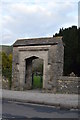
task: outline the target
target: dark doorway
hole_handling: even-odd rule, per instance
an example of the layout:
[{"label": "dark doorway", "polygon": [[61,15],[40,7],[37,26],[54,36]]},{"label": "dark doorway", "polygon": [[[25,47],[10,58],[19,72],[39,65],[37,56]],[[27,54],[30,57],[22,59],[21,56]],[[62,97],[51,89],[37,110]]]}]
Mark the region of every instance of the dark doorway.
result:
[{"label": "dark doorway", "polygon": [[33,56],[29,58],[28,58],[24,61],[26,62],[25,71],[25,83],[27,87],[27,88],[32,89],[39,89],[43,88],[43,60],[38,58],[39,57]]},{"label": "dark doorway", "polygon": [[43,86],[43,60],[39,58],[35,59],[32,61],[32,88],[35,89],[41,89]]}]

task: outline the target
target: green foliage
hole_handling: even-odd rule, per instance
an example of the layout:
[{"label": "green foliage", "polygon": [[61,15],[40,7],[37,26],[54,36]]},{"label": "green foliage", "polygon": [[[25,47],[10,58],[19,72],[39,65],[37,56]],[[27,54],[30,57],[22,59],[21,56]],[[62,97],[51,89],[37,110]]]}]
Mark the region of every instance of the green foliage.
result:
[{"label": "green foliage", "polygon": [[73,72],[77,75],[75,76],[80,76],[80,28],[78,29],[77,30],[77,26],[73,26],[68,28],[62,29],[64,28],[60,29],[59,33],[57,33],[53,36],[63,36],[64,50],[64,75],[68,75],[72,72]]},{"label": "green foliage", "polygon": [[32,71],[33,73],[40,72],[42,75],[43,73],[43,63],[41,63],[36,66],[38,67],[32,67]]},{"label": "green foliage", "polygon": [[2,52],[2,76],[6,77],[9,81],[9,88],[11,88],[11,84],[12,72],[12,54],[8,55],[4,52]]},{"label": "green foliage", "polygon": [[42,76],[34,76],[33,79],[33,88],[42,88],[42,84],[41,79]]}]

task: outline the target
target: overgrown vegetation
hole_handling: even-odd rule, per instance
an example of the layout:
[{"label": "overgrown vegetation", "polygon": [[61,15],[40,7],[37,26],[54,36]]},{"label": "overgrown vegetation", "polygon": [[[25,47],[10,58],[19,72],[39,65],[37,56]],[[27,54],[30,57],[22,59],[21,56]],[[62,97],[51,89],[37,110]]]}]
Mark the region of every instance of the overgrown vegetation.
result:
[{"label": "overgrown vegetation", "polygon": [[68,75],[72,72],[74,72],[76,76],[80,76],[80,28],[77,28],[77,26],[73,26],[68,28],[63,29],[63,28],[59,30],[59,33],[57,33],[53,36],[63,36],[64,50],[64,75]]},{"label": "overgrown vegetation", "polygon": [[5,52],[3,52],[1,53],[2,59],[2,76],[3,76],[9,80],[9,90],[11,87],[11,83],[12,79],[11,81],[12,77],[12,54],[7,55]]}]

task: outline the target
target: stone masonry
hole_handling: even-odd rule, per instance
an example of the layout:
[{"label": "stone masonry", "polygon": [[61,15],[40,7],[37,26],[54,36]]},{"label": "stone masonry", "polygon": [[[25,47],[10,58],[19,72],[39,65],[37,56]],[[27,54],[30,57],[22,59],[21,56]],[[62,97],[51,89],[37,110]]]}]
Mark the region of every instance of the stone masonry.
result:
[{"label": "stone masonry", "polygon": [[80,94],[79,90],[80,88],[80,77],[74,77],[66,76],[62,76],[58,78],[58,83],[57,88],[58,86],[57,92],[60,93],[73,94]]},{"label": "stone masonry", "polygon": [[56,92],[57,88],[58,81],[57,81],[59,77],[63,75],[63,64],[64,48],[62,40],[62,37],[51,37],[47,38],[42,38],[26,39],[21,39],[16,41],[13,45],[13,59],[12,76],[12,89],[15,90],[24,90],[31,89],[32,87],[32,60],[39,58],[43,60],[43,89],[47,89],[52,90],[55,92]]}]

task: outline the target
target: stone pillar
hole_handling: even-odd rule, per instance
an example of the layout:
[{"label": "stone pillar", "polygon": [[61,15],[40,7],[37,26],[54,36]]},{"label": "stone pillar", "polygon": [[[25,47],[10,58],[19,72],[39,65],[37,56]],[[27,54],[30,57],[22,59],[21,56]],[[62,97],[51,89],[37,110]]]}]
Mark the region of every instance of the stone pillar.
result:
[{"label": "stone pillar", "polygon": [[43,71],[43,88],[46,89],[48,88],[48,72],[47,68],[48,64],[47,63],[47,59],[44,59],[44,63],[42,64],[44,64]]},{"label": "stone pillar", "polygon": [[32,87],[32,60],[30,59],[31,60],[26,60],[26,64],[25,75],[25,84],[24,88],[27,89],[31,89]]},{"label": "stone pillar", "polygon": [[49,50],[48,57],[48,63],[50,66],[50,73],[49,71],[50,78],[49,83],[51,86],[51,88],[55,94],[57,90],[57,85],[58,79],[61,75],[62,77],[63,71],[63,62],[64,48],[62,43],[60,40],[60,43],[56,45],[52,45]]},{"label": "stone pillar", "polygon": [[46,86],[46,73],[45,75],[46,71],[46,69],[45,60],[44,62],[43,65],[44,63],[43,72],[43,87],[45,90]]},{"label": "stone pillar", "polygon": [[17,47],[14,47],[13,50],[13,55],[12,68],[12,88],[10,89],[15,90],[19,90],[19,76],[20,78],[19,73],[19,52]]},{"label": "stone pillar", "polygon": [[24,90],[24,86],[25,78],[25,60],[24,60],[20,62],[20,68],[19,66],[20,72],[19,70],[20,78],[20,90]]}]

